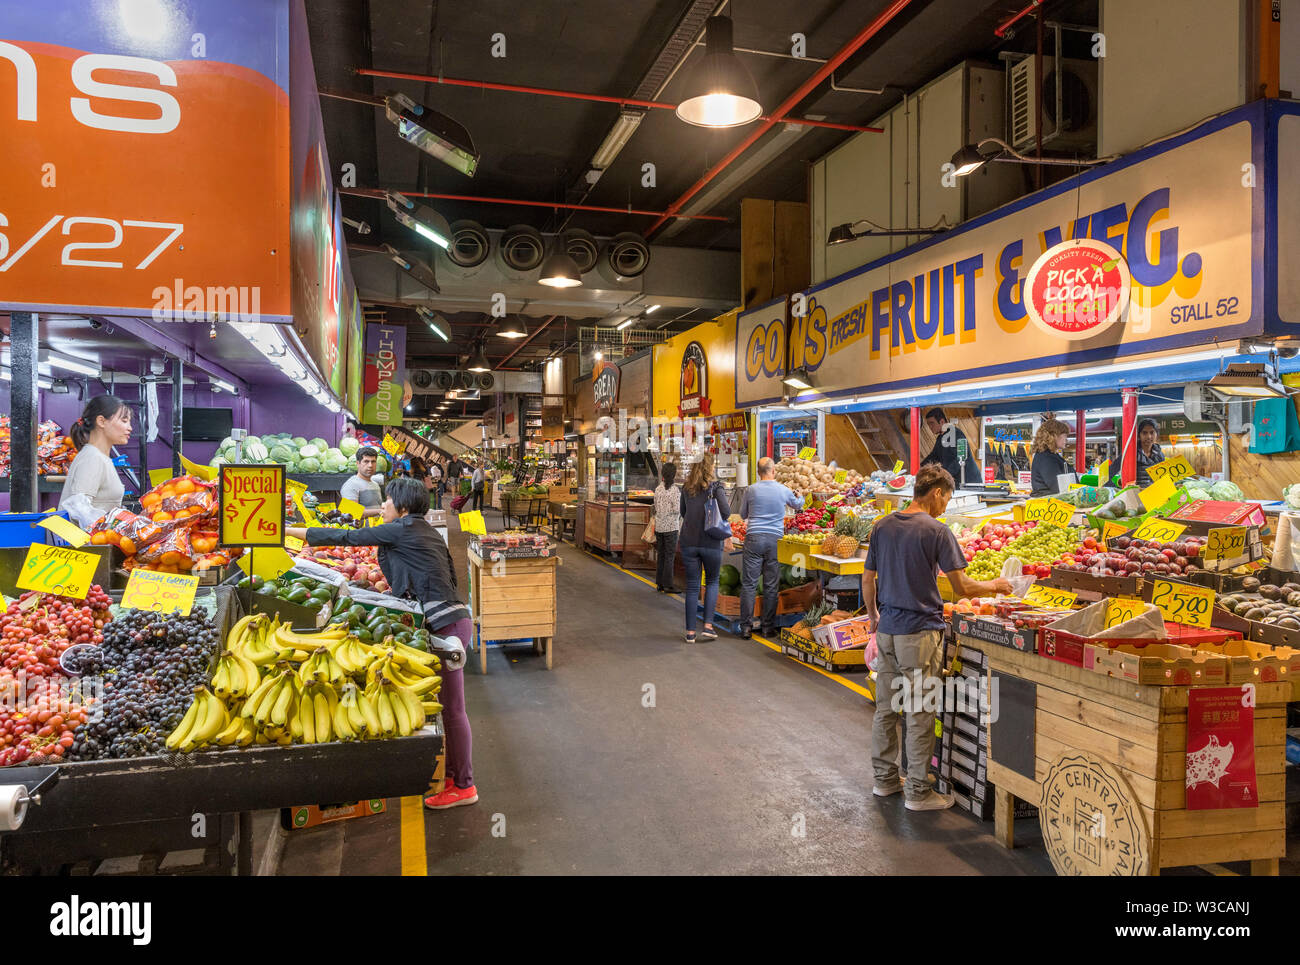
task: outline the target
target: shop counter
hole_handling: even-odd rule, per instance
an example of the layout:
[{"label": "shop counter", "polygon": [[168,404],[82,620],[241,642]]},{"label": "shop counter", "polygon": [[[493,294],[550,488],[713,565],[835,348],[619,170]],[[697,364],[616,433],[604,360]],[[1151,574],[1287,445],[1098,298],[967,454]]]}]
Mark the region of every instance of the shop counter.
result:
[{"label": "shop counter", "polygon": [[647,523],[652,519],[654,511],[653,505],[634,503],[610,502],[586,500],[583,537],[587,545],[612,553],[644,550],[646,545],[642,543],[640,537]]},{"label": "shop counter", "polygon": [[468,550],[471,615],[475,626],[474,643],[479,652],[481,673],[487,674],[487,642],[493,641],[531,640],[535,652],[544,654],[548,671],[552,666],[552,652],[557,616],[556,594],[559,557],[485,559],[472,549]]},{"label": "shop counter", "polygon": [[819,570],[836,576],[849,575],[861,575],[864,571],[865,557],[842,558],[809,552],[810,544],[783,539],[778,541],[778,562],[788,565],[803,565],[806,569]]}]

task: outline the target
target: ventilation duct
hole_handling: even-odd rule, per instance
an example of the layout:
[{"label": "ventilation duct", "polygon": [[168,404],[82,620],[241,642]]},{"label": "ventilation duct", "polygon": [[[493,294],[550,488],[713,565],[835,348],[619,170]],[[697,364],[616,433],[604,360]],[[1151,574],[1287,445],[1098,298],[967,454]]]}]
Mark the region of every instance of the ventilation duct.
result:
[{"label": "ventilation duct", "polygon": [[589,232],[579,229],[572,229],[565,232],[563,238],[564,249],[577,265],[583,275],[595,269],[599,256],[599,248],[595,239]]},{"label": "ventilation duct", "polygon": [[493,388],[495,384],[495,377],[491,372],[478,374],[475,379],[475,384],[478,389],[483,390],[489,390]]},{"label": "ventilation duct", "polygon": [[649,246],[641,236],[630,232],[625,232],[614,236],[606,245],[599,266],[601,274],[609,280],[616,282],[640,276],[648,267],[650,255]]},{"label": "ventilation duct", "polygon": [[518,281],[522,281],[541,266],[546,254],[546,247],[542,234],[535,228],[525,225],[517,225],[507,229],[502,235],[496,252],[504,274]]},{"label": "ventilation duct", "polygon": [[436,371],[432,377],[432,384],[435,389],[444,392],[453,388],[455,383],[455,374],[449,371]]},{"label": "ventilation duct", "polygon": [[467,270],[461,274],[467,278],[470,270],[478,268],[487,261],[491,253],[491,242],[488,232],[479,223],[468,220],[460,220],[451,225],[451,242],[446,252],[447,259],[455,266]]},{"label": "ventilation duct", "polygon": [[417,370],[412,374],[411,381],[414,387],[423,389],[427,389],[432,386],[434,379],[433,375],[427,370]]}]

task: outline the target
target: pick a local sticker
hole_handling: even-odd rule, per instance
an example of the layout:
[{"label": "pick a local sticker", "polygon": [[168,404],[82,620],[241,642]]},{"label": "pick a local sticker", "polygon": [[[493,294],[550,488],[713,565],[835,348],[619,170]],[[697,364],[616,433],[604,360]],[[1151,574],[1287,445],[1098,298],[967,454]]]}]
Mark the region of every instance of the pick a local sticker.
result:
[{"label": "pick a local sticker", "polygon": [[1084,339],[1096,335],[1121,318],[1129,300],[1131,279],[1128,267],[1121,253],[1109,244],[1091,239],[1078,239],[1060,243],[1048,249],[1032,266],[1024,282],[1025,306],[1030,317],[1039,328],[1052,335],[1069,339]]}]

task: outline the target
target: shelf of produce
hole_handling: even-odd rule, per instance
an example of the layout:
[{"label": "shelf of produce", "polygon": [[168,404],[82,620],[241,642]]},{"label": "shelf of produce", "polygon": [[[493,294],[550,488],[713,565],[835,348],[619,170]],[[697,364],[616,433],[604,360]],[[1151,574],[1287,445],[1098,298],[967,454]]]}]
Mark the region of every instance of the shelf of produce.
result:
[{"label": "shelf of produce", "polygon": [[805,568],[819,570],[835,575],[855,575],[863,573],[865,560],[861,558],[842,558],[808,552],[813,544],[804,543],[783,539],[778,542],[778,561],[790,565],[802,564]]},{"label": "shelf of produce", "polygon": [[353,473],[330,474],[318,473],[289,473],[287,478],[305,484],[310,492],[338,492],[346,481],[352,477]]},{"label": "shelf of produce", "polygon": [[[1013,846],[1009,815],[1014,797],[1039,806],[1045,842],[1058,873],[1158,874],[1162,868],[1251,860],[1253,873],[1278,874],[1278,861],[1286,852],[1285,785],[1286,704],[1292,694],[1290,683],[1257,683],[1253,724],[1257,806],[1209,810],[1187,810],[1187,738],[1190,687],[1142,685],[1091,670],[961,635],[958,643],[987,654],[989,674],[997,679],[999,716],[991,722],[988,738],[988,780],[997,787],[996,832],[1003,846]],[[1063,818],[1050,803],[1059,797],[1061,770],[1066,766],[1089,772],[1074,775],[1071,788],[1105,788],[1109,796],[1106,834],[1090,859],[1067,840],[1051,846],[1061,826],[1073,826],[1073,811]],[[1055,772],[1058,782],[1047,788]]]},{"label": "shelf of produce", "polygon": [[492,641],[533,640],[534,652],[544,652],[548,671],[552,666],[552,651],[557,615],[556,597],[558,557],[511,559],[494,563],[469,550],[470,609],[476,630],[474,643],[479,650],[481,674],[487,672],[487,642]]}]

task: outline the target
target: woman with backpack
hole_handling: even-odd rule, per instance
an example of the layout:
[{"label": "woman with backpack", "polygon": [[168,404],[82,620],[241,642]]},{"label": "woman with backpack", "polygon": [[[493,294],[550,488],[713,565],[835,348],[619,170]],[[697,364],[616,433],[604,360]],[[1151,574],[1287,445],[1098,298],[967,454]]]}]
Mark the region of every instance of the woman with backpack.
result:
[{"label": "woman with backpack", "polygon": [[695,644],[698,598],[702,570],[705,582],[704,623],[699,635],[701,641],[717,640],[717,635],[712,622],[718,596],[720,571],[724,542],[730,545],[730,530],[726,521],[731,513],[722,484],[716,479],[714,455],[706,453],[690,469],[680,499],[681,523],[679,545],[685,569],[685,642]]}]

